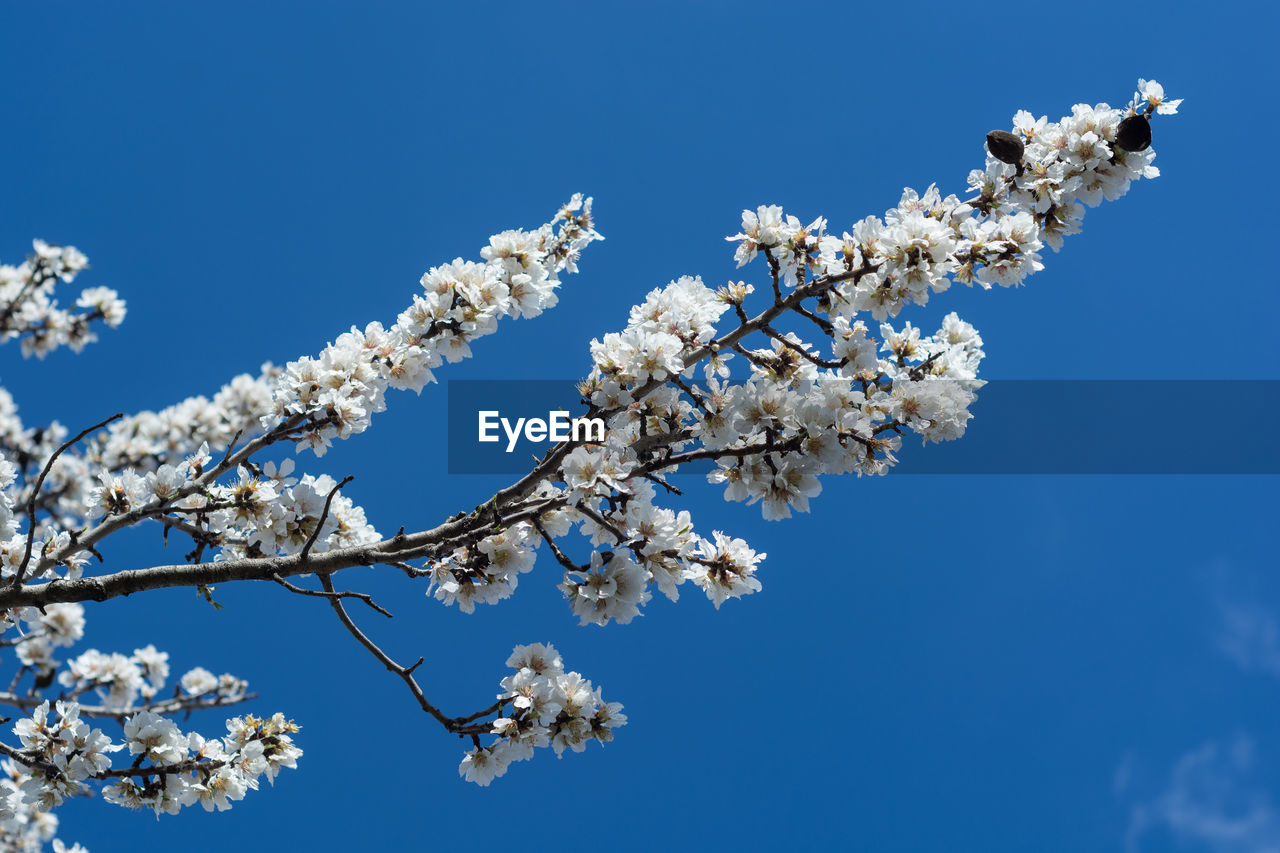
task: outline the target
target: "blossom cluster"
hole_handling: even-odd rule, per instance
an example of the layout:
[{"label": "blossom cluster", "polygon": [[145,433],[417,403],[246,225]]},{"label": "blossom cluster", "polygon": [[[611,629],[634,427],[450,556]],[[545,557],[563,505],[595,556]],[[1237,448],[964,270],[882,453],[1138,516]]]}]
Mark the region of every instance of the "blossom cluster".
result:
[{"label": "blossom cluster", "polygon": [[[82,440],[72,451],[60,455],[49,472],[39,499],[42,517],[61,529],[70,529],[87,520],[88,497],[105,472],[119,476],[130,470],[142,476],[166,464],[172,469],[181,465],[184,455],[194,454],[203,445],[217,449],[228,447],[236,438],[255,435],[261,413],[270,407],[271,385],[279,370],[267,363],[259,376],[240,375],[232,380],[211,398],[197,395],[158,412],[146,411],[131,415]],[[0,388],[0,455],[6,456],[25,476],[18,497],[25,500],[39,466],[70,437],[66,428],[58,422],[39,427],[26,427],[11,396]]]},{"label": "blossom cluster", "polygon": [[[510,596],[518,573],[530,570],[540,535],[565,570],[561,590],[582,623],[630,622],[651,597],[650,585],[674,600],[679,584],[692,579],[715,604],[756,591],[758,555],[744,542],[716,531],[709,540],[695,533],[689,514],[656,506],[657,487],[675,491],[663,478],[693,463],[709,464],[708,480],[723,485],[726,499],[760,505],[764,519],[780,519],[808,508],[826,474],[881,475],[892,468],[908,433],[932,443],[962,437],[982,381],[977,378],[984,352],[980,333],[953,312],[928,336],[911,323],[889,324],[907,304],[922,305],[956,281],[985,288],[1017,285],[1043,267],[1041,249],[1078,230],[1084,208],[1124,194],[1135,179],[1156,177],[1153,149],[1128,150],[1116,142],[1125,117],[1177,112],[1157,83],[1144,80],[1128,108],[1078,104],[1058,123],[1020,111],[1013,121],[1023,159],[1015,164],[988,154],[986,166],[969,177],[975,195],[964,201],[930,186],[922,194],[908,188],[884,217],[865,217],[836,236],[822,216],[805,223],[774,205],[743,212],[741,231],[731,237],[739,266],[764,258],[774,301],[754,318],[745,310],[749,296],[763,289],[739,280],[714,289],[687,275],[652,293],[632,310],[626,328],[591,342],[592,373],[580,385],[584,400],[609,424],[604,442],[580,444],[559,458],[521,508],[526,519],[427,562],[436,597],[467,609]],[[573,528],[589,539],[593,552],[577,562],[555,544]],[[730,331],[716,328],[730,310],[737,323]],[[483,553],[496,548],[504,559],[497,565]],[[815,346],[801,334],[817,334]]]},{"label": "blossom cluster", "polygon": [[537,748],[549,746],[558,757],[567,749],[581,753],[591,741],[610,742],[616,729],[627,724],[620,703],[603,701],[600,689],[576,672],[566,672],[559,654],[550,644],[535,643],[527,646],[516,646],[506,664],[516,672],[502,680],[499,701],[506,710],[491,723],[494,742],[487,746],[478,744],[466,753],[459,767],[459,773],[468,781],[487,787],[495,777],[503,776],[511,763],[531,759]]},{"label": "blossom cluster", "polygon": [[[483,538],[473,546],[461,547],[430,565],[427,593],[447,605],[457,604],[464,613],[474,612],[475,604],[493,604],[511,596],[518,584],[519,576],[533,568],[539,541],[532,525],[521,523]],[[549,513],[547,523],[557,526],[558,518]]]},{"label": "blossom cluster", "polygon": [[[491,333],[501,317],[532,317],[554,304],[561,275],[576,272],[578,253],[598,236],[591,224],[591,200],[576,196],[552,222],[534,231],[507,231],[491,238],[478,263],[459,260],[430,270],[422,279],[423,290],[389,330],[372,323],[331,343],[319,356],[236,377],[212,397],[194,396],[161,411],[146,411],[117,420],[65,450],[69,430],[57,422],[40,427],[24,426],[12,397],[0,388],[0,584],[80,578],[97,542],[115,530],[149,518],[194,539],[191,561],[297,554],[370,543],[379,535],[331,476],[293,473],[294,460],[258,462],[252,456],[279,441],[323,451],[331,440],[358,432],[347,418],[361,405],[364,417],[382,407],[385,388],[422,388],[440,363],[468,356],[470,342]],[[55,655],[84,639],[86,613],[78,602],[9,609],[0,616],[0,626],[20,668],[14,686],[26,675],[34,680],[25,694],[1,694],[0,701],[33,711],[17,725],[21,749],[3,747],[9,779],[0,781],[0,849],[72,849],[53,837],[57,822],[50,809],[96,780],[111,803],[169,813],[199,801],[206,809],[224,809],[301,756],[291,737],[297,726],[281,717],[239,717],[228,721],[228,735],[214,740],[181,730],[170,714],[237,704],[249,698],[244,680],[197,666],[183,674],[165,697],[170,670],[167,654],[150,645],[126,654],[89,649],[65,661]],[[58,342],[78,347],[92,338],[86,326],[94,318],[118,325],[125,308],[113,292],[99,287],[83,294],[83,318],[59,315],[49,294],[56,280],[69,281],[87,264],[77,250],[36,243],[37,254],[21,267],[0,270],[0,299],[7,339],[24,335],[23,346],[40,356]],[[101,716],[121,722],[124,738],[116,743],[82,719]],[[508,552],[497,539],[480,550],[498,567],[507,565]],[[126,749],[135,762],[128,768],[111,768],[109,755]],[[58,690],[52,710],[39,696],[44,689]],[[30,501],[34,526],[24,516]]]},{"label": "blossom cluster", "polygon": [[[38,529],[32,578],[77,577],[85,558],[65,534],[85,520],[112,524],[123,516],[158,519],[169,529],[183,530],[218,559],[315,551],[374,542],[379,536],[358,505],[334,491],[337,484],[326,475],[288,478],[293,462],[230,465],[214,463],[212,452],[255,437],[264,446],[282,440],[323,453],[333,440],[365,430],[371,413],[382,410],[387,388],[422,388],[442,361],[456,361],[470,354],[469,342],[492,333],[501,317],[533,317],[555,304],[561,274],[574,272],[581,249],[601,236],[592,228],[591,199],[576,195],[562,207],[554,220],[532,231],[512,230],[494,235],[480,253],[483,262],[454,261],[426,272],[421,292],[388,330],[375,322],[340,336],[315,358],[301,358],[280,368],[266,363],[258,376],[239,375],[212,397],[195,396],[158,412],[143,412],[114,423],[72,452],[58,456],[40,497],[43,523]],[[11,398],[0,389],[0,457],[13,456],[29,490],[38,466],[66,439],[66,429],[57,423],[37,430],[23,427]],[[0,548],[0,573],[12,577],[26,559],[26,540],[4,523],[12,511],[0,502]],[[228,483],[215,482],[225,472],[235,475]]]},{"label": "blossom cluster", "polygon": [[88,258],[73,246],[59,246],[35,239],[32,254],[19,265],[0,265],[0,343],[20,338],[23,355],[41,358],[59,346],[68,346],[77,353],[95,339],[91,323],[100,320],[114,328],[122,322],[126,313],[126,304],[113,289],[102,287],[83,289],[75,303],[77,310],[61,308],[54,294],[58,282],[71,283],[79,272],[88,267]]},{"label": "blossom cluster", "polygon": [[13,641],[15,654],[21,664],[51,678],[60,663],[53,657],[55,648],[70,647],[81,640],[84,634],[85,622],[83,605],[76,603],[56,603],[47,605],[42,610],[35,608],[22,608],[7,614],[5,627],[16,624],[20,630],[20,636]]},{"label": "blossom cluster", "polygon": [[87,499],[89,518],[123,514],[158,503],[164,504],[169,513],[193,519],[204,534],[222,547],[222,557],[297,553],[310,541],[316,553],[332,548],[377,541],[378,533],[367,523],[363,510],[343,495],[334,493],[338,484],[328,475],[292,477],[293,461],[286,459],[279,466],[269,463],[258,476],[245,466],[237,468],[237,480],[193,490],[190,486],[212,460],[204,446],[178,467],[166,464],[141,476],[129,468],[119,475],[106,472],[100,474],[100,485],[92,489]]},{"label": "blossom cluster", "polygon": [[452,363],[471,356],[471,342],[494,333],[501,318],[533,318],[558,302],[559,272],[575,272],[577,255],[588,243],[601,238],[591,225],[591,199],[576,195],[560,212],[556,221],[533,231],[511,230],[495,235],[481,252],[483,262],[457,260],[431,269],[420,279],[423,290],[388,329],[376,322],[341,335],[316,358],[303,358],[288,364],[274,386],[272,409],[261,417],[264,430],[290,418],[304,418],[313,424],[298,440],[321,456],[333,441],[365,431],[373,414],[385,408],[384,394],[389,387],[418,391],[435,380],[433,371],[446,361]]},{"label": "blossom cluster", "polygon": [[1042,268],[1039,252],[1043,242],[1058,250],[1064,236],[1079,232],[1085,206],[1093,207],[1124,195],[1134,180],[1158,177],[1154,150],[1128,151],[1115,144],[1119,125],[1126,116],[1151,113],[1174,114],[1181,100],[1165,100],[1159,83],[1140,79],[1139,90],[1126,108],[1080,104],[1056,123],[1020,110],[1013,119],[1014,132],[1025,143],[1024,168],[1000,161],[988,151],[985,169],[971,171],[967,183],[979,196],[963,202],[954,196],[943,197],[933,185],[922,195],[908,188],[896,209],[858,221],[837,237],[820,216],[807,225],[775,205],[743,212],[741,232],[726,239],[738,243],[735,257],[741,267],[763,252],[784,286],[792,288],[812,279],[844,277],[826,298],[829,312],[846,318],[865,310],[881,321],[910,304],[926,304],[931,293],[946,291],[952,279],[985,287],[1019,285],[1029,274]]},{"label": "blossom cluster", "polygon": [[[42,701],[12,727],[22,748],[5,748],[5,778],[0,779],[0,837],[14,850],[39,850],[58,825],[51,812],[69,797],[86,793],[91,782],[109,780],[101,789],[105,800],[131,808],[146,808],[173,815],[184,807],[199,803],[206,811],[223,811],[258,787],[263,776],[272,783],[282,768],[295,768],[302,752],[291,739],[299,727],[279,714],[267,719],[248,716],[231,718],[226,724],[227,734],[220,738],[207,738],[195,732],[184,733],[171,718],[151,710],[137,710],[122,719],[122,739],[117,742],[82,718],[82,706],[74,701],[60,699],[53,703]],[[123,752],[131,758],[127,768],[113,768],[111,755]],[[182,681],[200,681],[208,673],[194,669]],[[197,683],[191,687],[203,693],[219,688]]]},{"label": "blossom cluster", "polygon": [[[367,522],[363,509],[336,491],[338,485],[329,475],[290,477],[294,461],[286,459],[278,466],[269,462],[255,474],[246,465],[237,468],[237,478],[224,484],[201,485],[201,474],[213,461],[205,444],[177,466],[167,463],[141,474],[129,467],[119,474],[101,470],[96,483],[85,492],[79,516],[91,520],[145,513],[158,516],[165,525],[193,533],[201,543],[220,547],[219,558],[297,553],[310,543],[313,552],[378,541],[377,531]],[[59,557],[28,577],[80,577],[87,554],[72,547],[70,533],[46,527],[34,552],[37,560],[53,553]],[[26,554],[26,535],[14,533],[0,543],[0,576],[11,578],[18,573]],[[0,528],[5,518],[4,504],[0,501]]]},{"label": "blossom cluster", "polygon": [[[650,584],[674,601],[683,582],[692,581],[716,605],[761,589],[755,570],[764,557],[742,540],[715,530],[709,539],[694,532],[690,513],[656,505],[655,472],[668,474],[687,462],[714,460],[709,479],[725,485],[727,499],[762,503],[765,518],[783,518],[820,492],[819,475],[834,473],[882,474],[894,463],[902,437],[884,427],[914,431],[927,441],[949,440],[963,433],[978,382],[974,378],[983,355],[981,338],[973,328],[951,313],[934,335],[925,337],[908,322],[900,331],[882,324],[883,344],[869,337],[864,323],[836,317],[832,323],[832,349],[840,364],[826,369],[799,355],[801,343],[795,336],[762,350],[746,350],[750,375],[742,382],[728,381],[728,352],[708,362],[701,386],[686,374],[686,391],[663,384],[621,407],[616,400],[643,381],[638,377],[648,366],[629,367],[626,380],[599,372],[584,384],[598,406],[615,409],[605,443],[575,447],[554,474],[560,485],[543,484],[530,500],[550,506],[533,521],[522,521],[429,563],[435,597],[470,612],[477,603],[494,603],[512,594],[519,574],[531,570],[541,534],[566,569],[561,588],[582,624],[629,623],[651,598]],[[553,543],[576,528],[595,548],[585,564],[574,564]],[[681,301],[715,305],[716,294],[694,279],[672,283]],[[686,352],[709,341],[710,329],[681,329]]]},{"label": "blossom cluster", "polygon": [[130,808],[151,808],[157,813],[175,814],[185,807],[198,803],[207,811],[230,809],[233,801],[242,800],[249,791],[258,789],[261,777],[273,783],[281,768],[294,769],[302,752],[290,737],[300,728],[279,713],[267,719],[250,716],[232,718],[226,722],[228,734],[220,738],[205,738],[197,733],[184,734],[171,719],[143,710],[124,724],[124,738],[131,755],[152,762],[142,782],[136,774],[104,786],[103,799]]}]

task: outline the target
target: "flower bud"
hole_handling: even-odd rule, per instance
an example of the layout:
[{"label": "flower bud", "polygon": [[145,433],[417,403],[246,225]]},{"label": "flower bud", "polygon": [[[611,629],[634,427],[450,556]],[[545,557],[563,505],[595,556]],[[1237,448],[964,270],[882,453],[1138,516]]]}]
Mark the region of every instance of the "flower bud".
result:
[{"label": "flower bud", "polygon": [[993,130],[987,134],[986,139],[988,150],[998,160],[1007,164],[1016,165],[1022,161],[1024,150],[1024,143],[1020,137],[1012,133],[1001,130]]},{"label": "flower bud", "polygon": [[1115,141],[1116,146],[1126,151],[1139,152],[1151,146],[1152,134],[1148,118],[1143,113],[1125,118],[1118,126]]},{"label": "flower bud", "polygon": [[1022,163],[1025,147],[1021,138],[1013,133],[1001,130],[993,130],[987,134],[986,139],[987,147],[992,156],[1001,162],[1016,166],[1019,176],[1023,171]]}]

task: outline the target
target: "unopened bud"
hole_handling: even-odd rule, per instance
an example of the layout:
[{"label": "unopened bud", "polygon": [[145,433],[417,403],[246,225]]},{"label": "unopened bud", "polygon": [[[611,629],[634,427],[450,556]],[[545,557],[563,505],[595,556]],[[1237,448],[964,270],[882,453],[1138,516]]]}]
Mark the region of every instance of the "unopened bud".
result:
[{"label": "unopened bud", "polygon": [[1126,118],[1119,124],[1115,140],[1116,146],[1126,151],[1139,152],[1148,148],[1152,140],[1152,134],[1148,118],[1143,114],[1137,114]]},{"label": "unopened bud", "polygon": [[1024,143],[1020,137],[1007,131],[999,130],[993,130],[987,134],[986,139],[987,147],[992,156],[1004,163],[1017,166],[1019,176],[1023,170],[1022,164],[1025,148]]}]

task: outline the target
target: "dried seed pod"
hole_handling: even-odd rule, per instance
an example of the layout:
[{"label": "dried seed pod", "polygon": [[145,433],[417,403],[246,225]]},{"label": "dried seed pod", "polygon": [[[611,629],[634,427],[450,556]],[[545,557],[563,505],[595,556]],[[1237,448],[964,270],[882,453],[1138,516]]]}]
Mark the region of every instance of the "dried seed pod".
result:
[{"label": "dried seed pod", "polygon": [[986,136],[987,147],[992,156],[1001,162],[1016,166],[1018,175],[1023,174],[1023,158],[1025,147],[1021,138],[1013,133],[1001,130],[992,130]]},{"label": "dried seed pod", "polygon": [[1143,113],[1125,118],[1118,126],[1115,141],[1116,146],[1126,151],[1139,152],[1148,148],[1152,140],[1152,134],[1148,118]]}]

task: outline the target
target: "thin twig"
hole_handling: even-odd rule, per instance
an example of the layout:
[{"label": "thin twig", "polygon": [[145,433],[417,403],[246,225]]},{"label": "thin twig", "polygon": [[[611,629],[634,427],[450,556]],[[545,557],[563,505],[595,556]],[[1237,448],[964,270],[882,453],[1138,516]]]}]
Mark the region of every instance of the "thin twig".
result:
[{"label": "thin twig", "polygon": [[348,475],[331,489],[326,499],[322,513],[314,529],[300,552],[301,561],[305,563],[328,517],[333,499],[340,489],[354,479],[353,475]]},{"label": "thin twig", "polygon": [[535,519],[533,525],[537,531],[548,545],[554,557],[567,571],[574,572],[582,571],[582,566],[576,564],[569,558],[565,555],[545,529],[539,520]]},{"label": "thin twig", "polygon": [[[79,704],[79,711],[83,716],[110,718],[122,721],[139,712],[145,710],[160,714],[168,714],[226,707],[257,699],[258,693],[248,693],[234,697],[216,696],[211,699],[179,696],[158,702],[135,706],[113,707]],[[0,692],[0,704],[25,709],[36,708],[47,699],[38,695],[21,695],[14,693],[11,688],[8,692]],[[96,686],[90,683],[89,688]]]},{"label": "thin twig", "polygon": [[122,417],[124,413],[118,413],[82,431],[69,441],[60,446],[49,458],[35,483],[28,501],[28,530],[23,559],[16,573],[9,581],[9,585],[15,587],[21,586],[25,578],[25,574],[31,558],[36,528],[36,508],[37,498],[45,480],[57,459],[67,450],[87,435]]},{"label": "thin twig", "polygon": [[583,504],[576,507],[579,512],[586,516],[598,525],[611,533],[615,538],[619,545],[624,545],[629,538],[614,525],[598,513]]},{"label": "thin twig", "polygon": [[292,593],[306,596],[327,598],[334,597],[359,599],[376,611],[389,618],[393,618],[393,614],[377,604],[369,594],[352,591],[334,592],[320,591],[308,589],[294,585],[277,574],[272,579]]},{"label": "thin twig", "polygon": [[[101,780],[112,778],[145,777],[177,774],[200,769],[215,770],[228,763],[228,759],[191,759],[174,764],[145,766],[137,765],[124,768],[113,768],[92,774],[86,778]],[[63,777],[64,771],[35,755],[19,750],[0,742],[0,753],[14,759],[25,766],[38,769],[48,776]]]},{"label": "thin twig", "polygon": [[777,341],[785,347],[795,352],[807,360],[819,367],[838,370],[848,361],[844,359],[837,361],[823,359],[809,352],[799,345],[779,333],[769,325],[765,325],[760,329],[765,335]]},{"label": "thin twig", "polygon": [[673,486],[661,478],[647,472],[642,472],[641,476],[664,488],[670,494],[674,494],[678,496],[682,496],[683,492],[675,486]]},{"label": "thin twig", "polygon": [[[422,658],[411,667],[402,666],[365,635],[349,616],[339,597],[333,596],[328,599],[330,605],[341,622],[359,643],[364,647],[391,672],[403,680],[423,710],[430,714],[447,729],[453,730],[454,721],[428,701],[413,675],[413,671],[422,663]],[[330,576],[321,574],[320,581],[326,592],[335,593]]]},{"label": "thin twig", "polygon": [[230,441],[229,441],[221,464],[225,465],[232,456],[236,443],[244,433],[244,428],[240,428],[234,435]]}]

